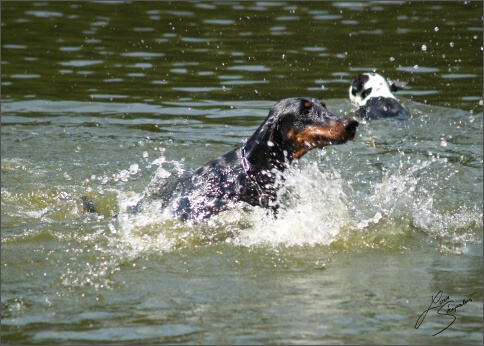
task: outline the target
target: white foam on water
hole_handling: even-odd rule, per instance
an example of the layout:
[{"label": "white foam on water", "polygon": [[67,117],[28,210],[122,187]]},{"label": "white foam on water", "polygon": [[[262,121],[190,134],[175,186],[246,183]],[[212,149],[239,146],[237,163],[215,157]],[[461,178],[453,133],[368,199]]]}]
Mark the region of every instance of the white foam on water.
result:
[{"label": "white foam on water", "polygon": [[[250,247],[307,246],[322,245],[329,246],[334,243],[342,243],[348,246],[377,246],[394,242],[398,243],[402,238],[415,236],[415,232],[422,232],[430,237],[445,238],[450,247],[455,243],[461,244],[474,239],[468,232],[455,232],[456,228],[462,229],[477,222],[482,222],[482,216],[477,209],[462,208],[452,211],[441,211],[433,203],[433,196],[427,189],[432,183],[432,171],[440,168],[432,166],[443,163],[435,160],[412,162],[403,161],[393,167],[387,167],[364,188],[355,187],[354,180],[342,177],[343,168],[338,159],[325,158],[324,168],[320,162],[302,160],[299,165],[290,167],[284,174],[285,179],[278,194],[279,211],[276,217],[267,209],[236,204],[233,209],[220,213],[207,220],[183,222],[171,219],[168,213],[162,211],[159,203],[153,202],[150,208],[134,215],[124,212],[129,206],[135,206],[143,193],[119,193],[120,213],[115,224],[110,225],[118,247],[131,256],[146,252],[172,251],[184,246],[203,245],[221,241],[238,246]],[[183,163],[166,161],[163,156],[152,162],[153,166],[157,166],[155,177],[166,178],[183,170]]]},{"label": "white foam on water", "polygon": [[268,215],[266,210],[257,208],[249,217],[253,226],[241,230],[234,240],[235,243],[246,246],[262,245],[278,245],[282,244],[287,246],[320,244],[327,245],[331,243],[340,232],[352,223],[348,210],[345,192],[342,186],[344,184],[338,172],[321,172],[315,163],[311,163],[301,168],[292,167],[285,173],[285,181],[278,194],[280,207],[277,218]]}]

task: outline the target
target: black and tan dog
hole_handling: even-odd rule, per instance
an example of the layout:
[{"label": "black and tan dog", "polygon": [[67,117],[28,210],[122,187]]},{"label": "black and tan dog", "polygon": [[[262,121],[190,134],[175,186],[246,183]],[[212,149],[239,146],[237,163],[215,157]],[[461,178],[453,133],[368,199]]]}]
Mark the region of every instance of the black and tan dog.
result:
[{"label": "black and tan dog", "polygon": [[242,201],[252,205],[277,210],[276,200],[277,196],[276,178],[278,173],[284,171],[293,160],[298,159],[312,149],[334,144],[341,144],[355,137],[358,121],[328,112],[325,103],[313,98],[300,97],[284,99],[278,102],[270,109],[268,116],[251,137],[241,146],[209,162],[191,173],[165,180],[156,179],[150,185],[141,201],[130,211],[137,212],[155,204],[181,220],[196,219],[204,219],[229,208],[233,203]]}]

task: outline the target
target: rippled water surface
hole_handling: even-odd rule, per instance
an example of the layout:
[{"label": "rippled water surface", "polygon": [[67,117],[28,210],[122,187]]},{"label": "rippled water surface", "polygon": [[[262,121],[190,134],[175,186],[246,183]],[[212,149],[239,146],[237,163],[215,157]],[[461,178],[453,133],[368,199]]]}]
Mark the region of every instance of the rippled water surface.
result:
[{"label": "rippled water surface", "polygon": [[[1,258],[2,342],[16,344],[269,343],[482,344],[483,133],[482,92],[483,61],[482,2],[225,2],[130,2],[1,2],[2,23],[2,110],[1,123],[2,213]],[[137,200],[154,176],[191,170],[237,146],[253,133],[277,99],[306,95],[324,99],[330,111],[353,117],[355,108],[348,100],[348,89],[354,75],[373,70],[389,78],[409,82],[408,87],[397,93],[412,115],[406,120],[361,121],[354,140],[345,144],[312,151],[289,169],[281,196],[282,210],[276,220],[260,208],[231,210],[199,223],[182,223],[152,211],[129,217],[124,211]],[[85,213],[81,203],[81,195],[94,201],[98,213]]]}]

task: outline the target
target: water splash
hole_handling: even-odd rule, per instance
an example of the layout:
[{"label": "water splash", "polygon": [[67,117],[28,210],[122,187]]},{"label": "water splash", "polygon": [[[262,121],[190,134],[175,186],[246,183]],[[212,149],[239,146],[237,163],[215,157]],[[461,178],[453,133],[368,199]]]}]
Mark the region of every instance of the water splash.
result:
[{"label": "water splash", "polygon": [[[446,159],[438,159],[431,157],[426,160],[410,160],[402,155],[397,161],[382,168],[379,176],[372,177],[371,181],[365,185],[352,183],[343,173],[341,158],[324,157],[324,165],[317,161],[303,160],[285,172],[284,184],[278,195],[279,211],[276,218],[265,209],[238,204],[232,209],[204,221],[192,221],[184,223],[171,219],[167,213],[160,212],[162,207],[154,201],[151,208],[134,215],[124,212],[139,201],[141,194],[132,192],[119,194],[118,201],[121,212],[115,222],[110,224],[113,241],[118,248],[123,248],[124,256],[135,257],[141,253],[172,251],[183,247],[205,245],[220,242],[246,247],[312,246],[375,247],[385,246],[396,249],[412,247],[422,238],[438,239],[450,248],[462,248],[467,242],[476,240],[465,227],[475,227],[482,222],[482,215],[477,208],[462,207],[445,211],[434,202],[435,192],[429,190],[437,184],[434,172],[449,164]],[[151,163],[156,169],[155,175],[159,180],[184,171],[183,162],[168,161],[162,156]]]},{"label": "water splash", "polygon": [[[111,219],[101,219],[91,214],[84,214],[83,222],[90,231],[78,233],[71,232],[66,241],[73,241],[78,249],[72,248],[75,260],[69,263],[61,277],[62,285],[69,287],[90,286],[96,290],[111,289],[118,284],[111,277],[124,266],[133,266],[143,261],[148,256],[154,256],[206,246],[233,247],[265,251],[294,251],[306,247],[319,247],[322,253],[337,251],[361,251],[365,249],[384,251],[410,251],[424,244],[433,246],[435,250],[451,256],[464,254],[482,238],[482,206],[466,204],[459,200],[448,179],[460,179],[459,192],[465,182],[456,170],[458,162],[432,155],[392,155],[383,163],[364,167],[356,160],[351,164],[339,150],[323,151],[300,161],[285,172],[283,185],[278,194],[279,211],[276,218],[265,209],[240,204],[207,220],[183,222],[173,219],[166,213],[161,212],[161,206],[154,201],[150,207],[136,214],[126,212],[129,207],[137,204],[144,192],[132,182],[145,186],[144,177],[153,177],[158,180],[181,174],[185,169],[184,161],[168,161],[161,151],[159,156],[139,165],[126,164],[127,169],[113,175],[110,181],[116,190],[118,215]],[[91,182],[95,191],[97,178]],[[109,187],[101,183],[106,191]]]},{"label": "water splash", "polygon": [[280,208],[277,218],[271,218],[266,211],[259,208],[249,216],[252,226],[241,230],[234,240],[237,245],[252,246],[264,244],[273,246],[282,244],[286,246],[305,245],[329,245],[341,231],[350,225],[351,221],[347,205],[346,195],[342,186],[343,182],[338,172],[321,172],[318,168],[316,163],[310,163],[302,167],[293,167],[286,172],[284,184],[278,195],[278,201]]}]

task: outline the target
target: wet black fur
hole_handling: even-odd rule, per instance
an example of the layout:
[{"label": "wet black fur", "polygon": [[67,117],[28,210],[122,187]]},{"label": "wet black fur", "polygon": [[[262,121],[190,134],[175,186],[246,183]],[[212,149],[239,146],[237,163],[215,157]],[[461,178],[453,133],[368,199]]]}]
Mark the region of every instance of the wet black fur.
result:
[{"label": "wet black fur", "polygon": [[172,177],[166,180],[155,179],[148,188],[143,199],[130,211],[137,212],[156,201],[161,202],[161,209],[168,208],[172,215],[182,220],[193,219],[203,219],[229,208],[231,202],[245,202],[253,206],[259,206],[276,210],[277,206],[275,202],[277,195],[276,177],[278,172],[282,172],[291,163],[295,148],[293,142],[286,136],[293,128],[295,133],[312,126],[326,126],[334,122],[341,122],[344,126],[350,140],[354,137],[358,124],[355,120],[343,117],[329,112],[323,103],[316,99],[299,97],[286,99],[277,102],[270,110],[266,119],[244,145],[238,147],[219,157],[212,160],[191,173],[186,171],[183,177]]}]

